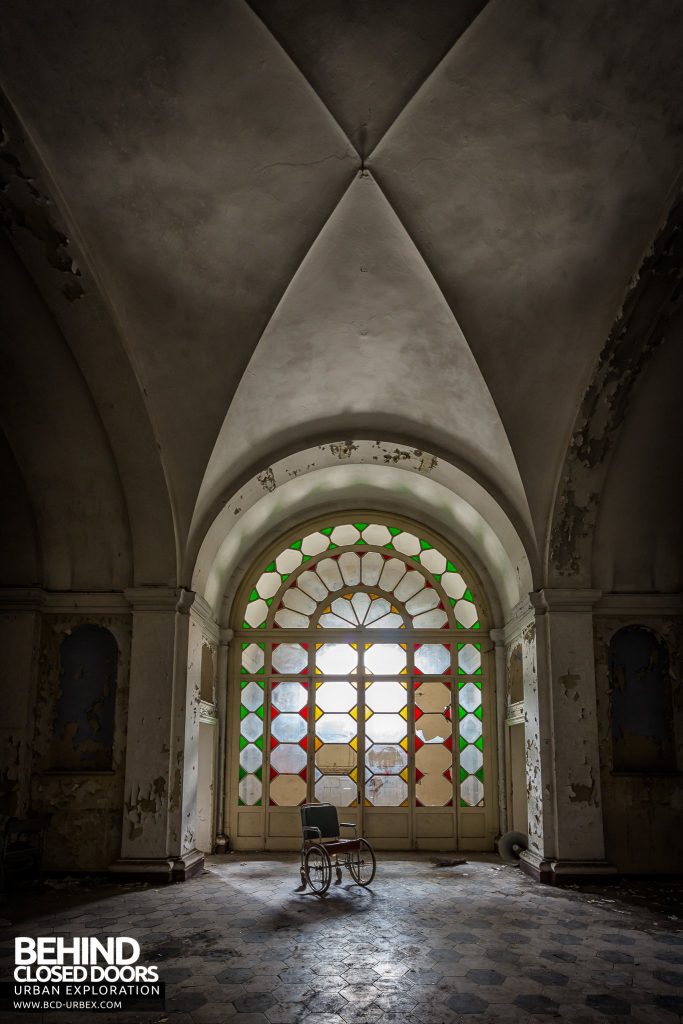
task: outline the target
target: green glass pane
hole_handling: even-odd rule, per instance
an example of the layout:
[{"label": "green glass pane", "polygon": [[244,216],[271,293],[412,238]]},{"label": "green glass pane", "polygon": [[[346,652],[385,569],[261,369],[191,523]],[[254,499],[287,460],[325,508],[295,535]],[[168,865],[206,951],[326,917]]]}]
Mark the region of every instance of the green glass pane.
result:
[{"label": "green glass pane", "polygon": [[248,742],[245,737],[241,736],[240,736],[239,740],[239,744],[240,750],[244,749]]},{"label": "green glass pane", "polygon": [[462,783],[467,777],[469,773],[464,769],[465,768],[460,767],[460,782]]},{"label": "green glass pane", "polygon": [[459,718],[461,721],[463,717],[464,718],[467,713],[464,708],[460,707],[459,706],[458,712],[459,710]]},{"label": "green glass pane", "polygon": [[476,778],[483,784],[484,780],[484,770],[483,766],[480,768],[474,773]]},{"label": "green glass pane", "polygon": [[249,596],[249,601],[250,603],[254,601],[259,599],[259,595],[256,589],[252,589],[252,590]]},{"label": "green glass pane", "polygon": [[300,550],[302,545],[302,539],[299,539],[290,545],[290,548],[296,550]]},{"label": "green glass pane", "polygon": [[247,806],[241,798],[238,798],[238,806]]},{"label": "green glass pane", "polygon": [[482,720],[482,706],[480,705],[474,712],[475,716],[480,720]]},{"label": "green glass pane", "polygon": [[273,561],[264,569],[264,573],[274,572],[277,571],[275,561]]},{"label": "green glass pane", "polygon": [[327,527],[320,530],[321,533],[328,537],[332,534],[333,527]]},{"label": "green glass pane", "polygon": [[356,529],[361,533],[365,530],[368,524],[363,522],[358,522],[353,524]]},{"label": "green glass pane", "polygon": [[245,719],[246,715],[250,713],[247,708],[245,708],[243,704],[240,707],[240,720]]},{"label": "green glass pane", "polygon": [[255,745],[261,750],[263,750],[263,736],[259,736],[255,741]]},{"label": "green glass pane", "polygon": [[311,556],[305,555],[303,555],[302,559],[302,563],[305,563],[311,560]]},{"label": "green glass pane", "polygon": [[460,802],[460,806],[463,807],[467,807],[469,806],[466,801],[461,798]]},{"label": "green glass pane", "polygon": [[362,537],[359,537],[357,541],[355,542],[355,546],[359,546],[366,545],[366,543],[363,539]]},{"label": "green glass pane", "polygon": [[478,620],[471,628],[474,630],[480,630],[480,624]]},{"label": "green glass pane", "polygon": [[483,736],[481,736],[476,740],[474,745],[481,751],[483,751]]},{"label": "green glass pane", "polygon": [[428,542],[426,540],[420,539],[420,545],[422,550],[429,550],[433,548],[433,545],[432,545]]},{"label": "green glass pane", "polygon": [[238,776],[240,780],[247,774],[245,770],[242,766],[240,766]]},{"label": "green glass pane", "polygon": [[242,629],[250,629],[252,628],[250,624],[245,620],[242,625]]},{"label": "green glass pane", "polygon": [[396,536],[402,532],[401,528],[389,527],[389,532],[390,532],[392,536]]},{"label": "green glass pane", "polygon": [[463,599],[472,602],[474,600],[471,592],[469,588],[467,588],[464,593],[463,595]]},{"label": "green glass pane", "polygon": [[[468,745],[467,740],[465,740],[461,735],[459,738],[459,748],[460,752]],[[462,717],[462,713],[461,716],[459,717]]]},{"label": "green glass pane", "polygon": [[257,716],[263,720],[264,716],[264,709],[262,705],[260,708],[256,709],[256,712]]},{"label": "green glass pane", "polygon": [[253,774],[260,780],[262,779],[262,767],[258,767]]},{"label": "green glass pane", "polygon": [[267,602],[268,607],[272,606],[274,599],[273,597],[266,599],[266,604]]},{"label": "green glass pane", "polygon": [[386,543],[388,544],[384,545],[385,549],[393,551],[396,550],[393,544],[391,543]]},{"label": "green glass pane", "polygon": [[451,561],[447,561],[447,564],[446,571],[450,572],[454,572],[454,573],[458,571]]}]

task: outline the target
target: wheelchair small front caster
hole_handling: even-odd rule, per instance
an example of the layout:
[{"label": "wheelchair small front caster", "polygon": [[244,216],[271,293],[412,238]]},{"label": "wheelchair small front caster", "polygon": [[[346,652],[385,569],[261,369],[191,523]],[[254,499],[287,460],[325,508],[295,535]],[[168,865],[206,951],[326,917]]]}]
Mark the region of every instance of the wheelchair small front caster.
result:
[{"label": "wheelchair small front caster", "polygon": [[304,870],[301,870],[300,873],[301,886],[304,888],[306,887],[307,883],[306,875]]},{"label": "wheelchair small front caster", "polygon": [[342,883],[342,872],[341,868],[337,866],[336,871],[336,884],[338,885]]}]

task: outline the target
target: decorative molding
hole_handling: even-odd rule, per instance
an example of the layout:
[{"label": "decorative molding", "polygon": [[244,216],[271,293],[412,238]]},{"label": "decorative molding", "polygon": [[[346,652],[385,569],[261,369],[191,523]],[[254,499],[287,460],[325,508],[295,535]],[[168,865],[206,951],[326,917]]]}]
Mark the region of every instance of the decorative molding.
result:
[{"label": "decorative molding", "polygon": [[191,593],[180,589],[165,587],[138,587],[125,589],[124,594],[134,612],[176,611],[183,598],[182,596]]},{"label": "decorative molding", "polygon": [[45,614],[63,614],[67,613],[84,614],[113,614],[130,613],[130,605],[125,593],[114,591],[110,592],[80,591],[46,591],[40,588],[1,588],[0,593],[0,607],[5,611],[33,611]]},{"label": "decorative molding", "polygon": [[663,594],[633,593],[629,594],[609,593],[603,595],[593,608],[596,615],[624,615],[637,618],[656,616],[683,616],[683,594]]},{"label": "decorative molding", "polygon": [[544,588],[529,595],[537,615],[544,615],[550,611],[565,612],[591,612],[602,595],[601,591],[592,589],[550,588]]}]

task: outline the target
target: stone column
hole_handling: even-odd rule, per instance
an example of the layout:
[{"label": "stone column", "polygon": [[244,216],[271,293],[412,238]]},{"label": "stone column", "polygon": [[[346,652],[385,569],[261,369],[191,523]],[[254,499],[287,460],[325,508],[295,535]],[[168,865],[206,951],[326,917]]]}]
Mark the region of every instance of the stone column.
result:
[{"label": "stone column", "polygon": [[37,679],[37,669],[40,644],[40,618],[39,609],[42,594],[39,590],[9,589],[0,591],[0,647],[2,651],[0,662],[0,691],[3,695],[2,712],[0,725],[0,814],[21,817],[29,812],[33,737]]},{"label": "stone column", "polygon": [[170,881],[189,877],[201,868],[204,856],[193,848],[191,774],[193,765],[196,777],[196,725],[193,720],[194,677],[188,669],[189,611],[194,595],[183,590],[150,587],[127,590],[126,596],[132,606],[133,618],[122,847],[120,859],[110,867],[112,871]]},{"label": "stone column", "polygon": [[218,650],[216,681],[216,703],[219,733],[219,744],[217,764],[216,795],[217,819],[215,853],[225,853],[229,844],[229,837],[225,831],[228,810],[226,805],[227,801],[226,785],[227,771],[226,759],[228,746],[227,727],[227,692],[230,643],[234,635],[232,629],[222,629]]},{"label": "stone column", "polygon": [[546,589],[530,595],[536,612],[536,633],[538,668],[538,749],[543,826],[542,832],[522,857],[522,868],[540,880],[557,883],[606,877],[615,871],[605,860],[601,798],[593,637],[593,606],[600,596],[599,591]]},{"label": "stone column", "polygon": [[497,747],[498,791],[499,815],[499,831],[504,834],[507,830],[507,801],[505,755],[506,672],[505,659],[505,641],[503,629],[491,629],[489,635],[494,645],[496,698],[496,725]]}]

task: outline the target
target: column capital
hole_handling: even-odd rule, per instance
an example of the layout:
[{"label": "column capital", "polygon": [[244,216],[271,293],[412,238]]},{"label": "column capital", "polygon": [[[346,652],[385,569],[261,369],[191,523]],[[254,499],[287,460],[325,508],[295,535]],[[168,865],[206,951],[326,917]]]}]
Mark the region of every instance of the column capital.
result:
[{"label": "column capital", "polygon": [[489,630],[489,637],[496,647],[505,645],[505,630],[501,628],[493,628]]},{"label": "column capital", "polygon": [[529,596],[537,615],[543,615],[550,611],[586,612],[591,611],[602,596],[602,591],[593,589],[579,588],[574,589],[566,588],[543,588],[538,591],[531,592]]},{"label": "column capital", "polygon": [[219,642],[221,647],[229,647],[231,642],[234,637],[234,630],[231,628],[221,628],[220,633],[220,640]]}]

